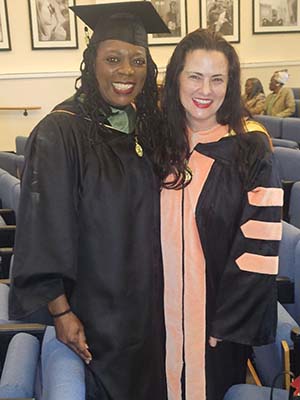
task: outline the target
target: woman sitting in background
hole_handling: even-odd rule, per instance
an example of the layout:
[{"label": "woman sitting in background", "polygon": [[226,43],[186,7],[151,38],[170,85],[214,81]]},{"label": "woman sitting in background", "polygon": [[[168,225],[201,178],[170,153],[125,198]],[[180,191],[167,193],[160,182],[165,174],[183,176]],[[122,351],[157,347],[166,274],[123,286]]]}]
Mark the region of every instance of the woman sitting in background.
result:
[{"label": "woman sitting in background", "polygon": [[263,114],[265,107],[265,103],[266,99],[261,81],[256,78],[248,78],[245,84],[245,94],[242,96],[245,106],[251,115],[259,114]]},{"label": "woman sitting in background", "polygon": [[289,75],[287,69],[284,70],[276,71],[271,78],[269,88],[272,92],[268,95],[266,99],[265,114],[267,115],[279,117],[288,117],[292,116],[295,112],[295,101],[293,93],[291,89],[284,86],[288,79]]}]

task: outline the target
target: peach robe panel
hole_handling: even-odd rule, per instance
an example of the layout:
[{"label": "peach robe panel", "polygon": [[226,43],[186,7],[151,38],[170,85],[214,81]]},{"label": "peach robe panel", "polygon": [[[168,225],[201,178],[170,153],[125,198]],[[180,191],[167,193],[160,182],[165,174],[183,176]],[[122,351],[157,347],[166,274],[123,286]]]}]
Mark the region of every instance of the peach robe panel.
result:
[{"label": "peach robe panel", "polygon": [[[184,190],[184,238],[182,236],[182,190],[163,190],[161,196],[161,218],[162,246],[164,269],[165,292],[164,297],[167,338],[166,339],[166,365],[169,400],[182,400],[181,385],[181,378],[183,363],[183,347],[185,351],[186,375],[186,399],[191,400],[206,399],[205,376],[206,298],[205,261],[197,227],[195,213],[198,200],[214,161],[214,160],[193,150],[189,162],[193,175],[192,181]],[[198,142],[206,143],[220,140],[228,131],[227,126],[218,126],[210,131],[198,133],[189,132],[190,144],[193,149]],[[184,239],[184,277],[182,264],[183,240]],[[181,303],[184,296],[184,304]]]}]

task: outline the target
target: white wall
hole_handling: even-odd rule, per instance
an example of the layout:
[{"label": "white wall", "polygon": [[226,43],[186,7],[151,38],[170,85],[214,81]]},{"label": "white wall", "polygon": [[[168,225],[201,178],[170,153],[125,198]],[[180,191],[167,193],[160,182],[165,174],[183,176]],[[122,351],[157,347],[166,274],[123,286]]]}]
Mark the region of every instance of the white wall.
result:
[{"label": "white wall", "polygon": [[[42,106],[41,110],[29,112],[28,116],[24,117],[21,111],[0,111],[0,150],[14,150],[14,140],[16,135],[28,135],[36,123],[51,110],[53,106],[73,93],[75,78],[78,74],[82,53],[85,46],[83,30],[83,24],[78,20],[78,28],[79,48],[62,50],[32,50],[31,46],[29,21],[28,0],[7,0],[12,50],[0,52],[0,106]],[[300,87],[300,33],[291,33],[256,35],[252,35],[252,0],[240,0],[241,6],[240,31],[240,42],[234,45],[240,57],[242,68],[242,81],[251,76],[255,76],[261,79],[267,93],[269,80],[273,71],[280,68],[288,67],[290,74],[289,86]],[[151,46],[151,53],[160,70],[163,71],[173,50],[174,46]],[[199,26],[199,0],[187,0],[188,30],[192,31]],[[75,4],[90,4],[96,2],[93,0],[77,0]]]}]

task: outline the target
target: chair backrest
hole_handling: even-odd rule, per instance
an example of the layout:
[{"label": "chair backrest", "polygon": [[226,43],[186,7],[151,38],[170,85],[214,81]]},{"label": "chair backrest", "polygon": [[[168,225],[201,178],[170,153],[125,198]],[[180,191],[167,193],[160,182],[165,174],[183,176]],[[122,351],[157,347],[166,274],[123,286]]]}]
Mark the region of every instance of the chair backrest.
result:
[{"label": "chair backrest", "polygon": [[20,177],[20,171],[22,171],[24,162],[24,156],[13,153],[8,152],[0,151],[0,168],[6,171],[10,174],[18,178]]},{"label": "chair backrest", "polygon": [[254,119],[264,125],[268,132],[271,137],[276,138],[281,138],[282,132],[282,122],[283,118],[270,116],[266,115],[255,115]]},{"label": "chair backrest", "polygon": [[55,331],[53,327],[48,327],[47,326],[42,345],[41,360],[41,375],[42,395],[41,400],[55,400],[59,399],[70,400],[85,400],[85,380],[84,363],[76,354],[65,345],[56,339],[55,335]]},{"label": "chair backrest", "polygon": [[294,303],[290,304],[284,304],[284,307],[290,314],[297,323],[300,324],[300,229],[288,223],[283,221],[283,230],[282,239],[280,243],[279,252],[279,275],[288,277],[294,284]]},{"label": "chair backrest", "polygon": [[285,147],[293,149],[299,149],[299,145],[297,142],[289,140],[278,138],[271,138],[272,143],[274,147]]},{"label": "chair backrest", "polygon": [[24,155],[25,153],[25,148],[28,137],[24,136],[17,136],[15,140],[16,148],[16,153],[19,155]]},{"label": "chair backrest", "polygon": [[34,391],[40,348],[39,340],[35,337],[24,332],[14,335],[9,344],[6,355],[0,381],[0,398],[30,398],[34,397]]},{"label": "chair backrest", "polygon": [[298,88],[291,88],[293,92],[295,99],[300,99],[300,88],[296,87]]},{"label": "chair backrest", "polygon": [[293,225],[300,229],[300,183],[299,181],[294,183],[291,189],[288,213],[289,211],[289,222]]},{"label": "chair backrest", "polygon": [[12,209],[16,212],[17,212],[19,200],[20,190],[20,180],[17,178],[6,172],[3,173],[2,174],[0,170],[0,194],[1,204],[2,208],[8,208]]},{"label": "chair backrest", "polygon": [[282,139],[285,139],[295,141],[300,144],[300,118],[288,117],[290,118],[282,118]]},{"label": "chair backrest", "polygon": [[280,178],[283,181],[300,181],[300,151],[296,149],[293,149],[281,147],[274,147],[274,157],[276,161],[277,166]]},{"label": "chair backrest", "polygon": [[282,220],[282,238],[279,247],[279,276],[286,276],[290,278],[294,281],[295,272],[296,264],[296,247],[300,240],[300,229]]}]

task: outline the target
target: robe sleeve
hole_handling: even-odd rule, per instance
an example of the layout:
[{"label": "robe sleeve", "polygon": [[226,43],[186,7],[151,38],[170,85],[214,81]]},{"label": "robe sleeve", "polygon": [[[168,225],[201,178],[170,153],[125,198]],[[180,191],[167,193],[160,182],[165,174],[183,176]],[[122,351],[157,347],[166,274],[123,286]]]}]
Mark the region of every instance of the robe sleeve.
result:
[{"label": "robe sleeve", "polygon": [[21,193],[17,221],[17,227],[9,305],[10,319],[16,319],[23,318],[45,306],[50,301],[62,294],[70,292],[76,279],[76,266],[78,242],[78,226],[77,207],[78,197],[76,149],[75,141],[72,137],[72,123],[68,123],[68,118],[49,115],[33,131],[28,141],[25,166],[21,183]]},{"label": "robe sleeve", "polygon": [[[253,148],[249,152],[247,161],[248,169],[245,185],[245,191],[240,219],[238,226],[217,292],[216,308],[211,327],[210,335],[225,340],[248,345],[260,345],[269,343],[275,340],[277,317],[277,299],[276,276],[278,269],[278,250],[282,232],[281,217],[281,208],[283,200],[283,195],[276,169],[273,164],[273,155],[269,147],[269,141],[266,135],[264,139],[260,141],[259,158]],[[263,136],[250,133],[254,138]]]}]

